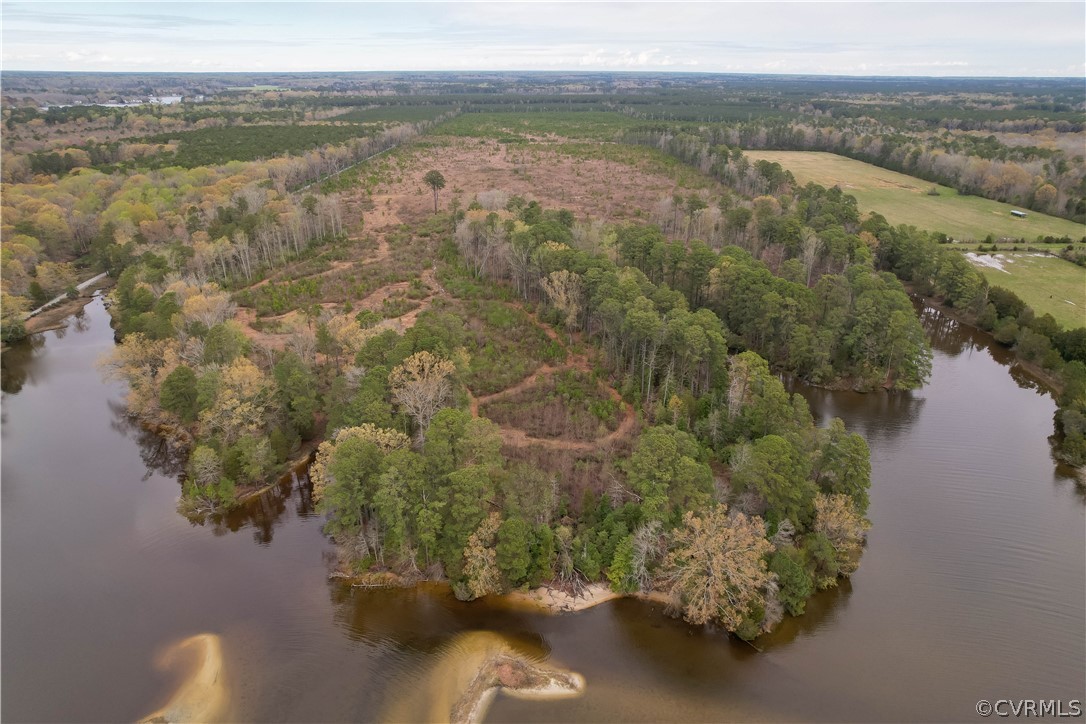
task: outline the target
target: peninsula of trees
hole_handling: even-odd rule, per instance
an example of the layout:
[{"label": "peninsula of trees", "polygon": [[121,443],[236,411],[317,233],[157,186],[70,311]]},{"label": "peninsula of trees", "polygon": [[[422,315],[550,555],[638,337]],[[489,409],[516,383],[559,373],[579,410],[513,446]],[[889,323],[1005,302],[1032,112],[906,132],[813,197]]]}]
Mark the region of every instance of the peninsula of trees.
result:
[{"label": "peninsula of trees", "polygon": [[[204,79],[200,102],[109,109],[87,105],[43,110],[10,94],[4,103],[3,336],[11,342],[24,334],[25,312],[101,269],[117,280],[109,298],[119,345],[105,366],[128,385],[128,412],[162,436],[185,461],[179,509],[196,521],[211,520],[310,456],[312,490],[349,575],[447,580],[464,600],[545,584],[574,592],[599,581],[622,593],[656,592],[692,623],[713,622],[749,640],[803,610],[809,596],[857,570],[865,538],[870,466],[867,444],[837,419],[819,427],[792,381],[883,394],[908,394],[930,375],[932,355],[908,292],[936,297],[969,317],[1061,385],[1056,449],[1069,463],[1086,464],[1086,329],[1068,330],[985,279],[938,231],[891,225],[838,187],[802,186],[780,164],[750,161],[739,147],[819,147],[911,171],[924,167],[944,182],[1078,219],[1083,169],[1061,142],[1048,152],[978,140],[970,127],[1027,133],[967,85],[946,87],[975,104],[940,137],[929,114],[948,111],[934,96],[926,107],[890,93],[871,117],[851,114],[856,96],[829,81],[817,94],[784,85],[772,100],[758,100],[753,85],[720,103],[695,86],[680,92],[542,89],[522,96],[449,88],[423,74],[411,89],[348,76],[344,86],[225,91]],[[1081,135],[1071,91],[1055,85],[1040,131]],[[881,134],[885,155],[867,135],[877,120],[904,132]],[[1015,164],[1037,176],[995,184]],[[981,157],[989,171],[965,173]]]}]

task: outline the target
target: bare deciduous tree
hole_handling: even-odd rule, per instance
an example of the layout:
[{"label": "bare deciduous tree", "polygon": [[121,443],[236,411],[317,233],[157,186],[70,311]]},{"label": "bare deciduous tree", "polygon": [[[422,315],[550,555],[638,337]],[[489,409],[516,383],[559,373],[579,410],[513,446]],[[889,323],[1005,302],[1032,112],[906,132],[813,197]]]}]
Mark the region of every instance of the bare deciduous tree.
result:
[{"label": "bare deciduous tree", "polygon": [[435,355],[427,351],[421,351],[407,358],[404,362],[393,369],[389,376],[389,383],[392,394],[397,403],[403,406],[416,423],[419,445],[424,441],[426,431],[433,417],[444,405],[451,391],[451,386],[448,378],[456,370],[453,362]]},{"label": "bare deciduous tree", "polygon": [[495,537],[501,524],[501,516],[497,513],[491,513],[471,536],[464,551],[464,572],[468,592],[473,599],[501,592],[501,573],[497,565],[497,556],[495,548]]},{"label": "bare deciduous tree", "polygon": [[850,496],[843,494],[830,495],[820,494],[815,499],[815,516],[814,531],[825,535],[835,549],[839,575],[848,576],[858,568],[860,555],[865,535],[870,523],[861,517],[856,511],[854,502]]},{"label": "bare deciduous tree", "polygon": [[659,521],[653,520],[640,526],[633,532],[633,554],[631,560],[631,575],[637,583],[639,590],[644,590],[648,588],[650,583],[650,567],[658,559],[662,552],[662,542],[660,532],[661,525]]},{"label": "bare deciduous tree", "polygon": [[717,620],[730,631],[735,631],[743,621],[749,609],[764,602],[764,589],[770,577],[764,558],[774,547],[765,537],[765,524],[760,518],[749,518],[741,513],[730,516],[725,505],[719,505],[700,516],[688,511],[684,517],[684,525],[674,533],[673,546],[664,563],[664,579],[670,586],[672,594],[681,602],[683,618],[697,625]]},{"label": "bare deciduous tree", "polygon": [[803,263],[806,274],[806,283],[809,288],[813,272],[824,247],[824,243],[811,228],[804,228],[801,233]]},{"label": "bare deciduous tree", "polygon": [[564,269],[552,272],[541,280],[541,285],[552,305],[564,315],[564,323],[570,334],[571,343],[573,331],[579,327],[580,316],[583,308],[583,287],[581,278],[577,273]]}]

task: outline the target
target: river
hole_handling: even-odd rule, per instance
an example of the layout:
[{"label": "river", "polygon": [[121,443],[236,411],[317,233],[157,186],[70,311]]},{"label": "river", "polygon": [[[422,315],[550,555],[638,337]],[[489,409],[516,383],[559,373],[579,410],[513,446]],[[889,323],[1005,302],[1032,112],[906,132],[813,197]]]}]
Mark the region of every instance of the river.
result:
[{"label": "river", "polygon": [[931,309],[922,314],[935,351],[932,380],[917,393],[892,395],[802,390],[821,423],[836,415],[868,439],[872,452],[871,533],[861,566],[852,579],[810,601],[807,612],[751,646],[669,618],[651,604],[623,600],[576,614],[552,617],[485,603],[464,604],[435,589],[353,591],[327,579],[333,553],[303,486],[288,481],[224,521],[195,526],[174,510],[180,487],[156,441],[125,421],[120,384],[103,381],[95,362],[114,345],[107,312],[96,299],[63,330],[44,334],[3,354],[2,443],[2,718],[6,721],[124,721],[147,715],[167,701],[181,674],[152,665],[167,645],[204,631],[221,636],[231,720],[341,721],[379,718],[426,697],[434,660],[456,648],[463,632],[491,630],[519,649],[584,675],[588,687],[581,698],[542,702],[499,696],[490,710],[490,721],[612,720],[919,721],[974,720],[977,699],[1086,699],[1086,500],[1067,472],[1055,465],[1048,445],[1055,403],[1015,369],[1010,355]]}]

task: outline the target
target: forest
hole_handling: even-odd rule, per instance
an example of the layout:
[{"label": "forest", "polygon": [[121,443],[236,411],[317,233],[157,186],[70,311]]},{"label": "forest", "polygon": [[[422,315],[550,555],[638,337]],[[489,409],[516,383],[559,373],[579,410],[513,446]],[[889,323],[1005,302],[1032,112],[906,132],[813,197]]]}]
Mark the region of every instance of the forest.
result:
[{"label": "forest", "polygon": [[[437,76],[254,77],[253,89],[202,76],[119,80],[109,93],[125,99],[174,91],[200,99],[168,105],[41,107],[79,94],[28,74],[4,85],[1,336],[10,343],[33,331],[26,313],[101,270],[115,281],[109,295],[118,345],[103,367],[128,385],[127,412],[163,438],[185,461],[178,510],[198,524],[213,519],[310,459],[313,494],[340,549],[342,573],[360,580],[445,580],[464,601],[545,584],[573,592],[600,581],[627,595],[663,594],[688,622],[717,624],[748,641],[804,610],[808,598],[857,570],[866,536],[870,463],[867,443],[837,419],[820,428],[790,381],[877,394],[906,394],[927,382],[933,357],[911,297],[930,297],[994,336],[1057,389],[1055,452],[1071,465],[1086,465],[1086,328],[1066,329],[982,276],[944,236],[865,214],[841,187],[801,186],[780,164],[748,160],[743,148],[823,149],[1076,221],[1086,218],[1082,93],[1054,81],[1008,93],[979,81],[845,86],[741,78],[724,90],[709,77],[618,89],[609,76],[478,79]],[[626,214],[613,206],[624,173],[668,188]],[[545,182],[535,152],[562,159]]]}]

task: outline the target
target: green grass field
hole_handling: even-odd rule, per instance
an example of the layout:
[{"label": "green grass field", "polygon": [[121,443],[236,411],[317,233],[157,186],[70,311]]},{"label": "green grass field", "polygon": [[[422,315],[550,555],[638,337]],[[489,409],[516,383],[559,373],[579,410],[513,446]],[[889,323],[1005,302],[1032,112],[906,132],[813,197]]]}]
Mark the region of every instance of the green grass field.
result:
[{"label": "green grass field", "polygon": [[1040,236],[1070,237],[1077,240],[1086,235],[1086,225],[1032,211],[1023,220],[1011,217],[1009,211],[1018,207],[974,196],[962,196],[949,187],[937,186],[940,196],[928,196],[933,183],[831,153],[796,151],[746,151],[746,155],[753,160],[763,159],[779,163],[793,174],[800,184],[814,182],[827,187],[838,185],[846,192],[856,197],[862,212],[877,212],[893,224],[908,224],[931,231],[945,233],[953,238],[964,240],[984,239],[990,234],[997,238],[1020,238],[1031,241]]},{"label": "green grass field", "polygon": [[969,257],[993,286],[999,286],[1010,290],[1031,306],[1038,315],[1049,313],[1065,328],[1086,326],[1086,269],[1059,258],[1033,254],[1012,252],[993,255],[973,255]]}]

